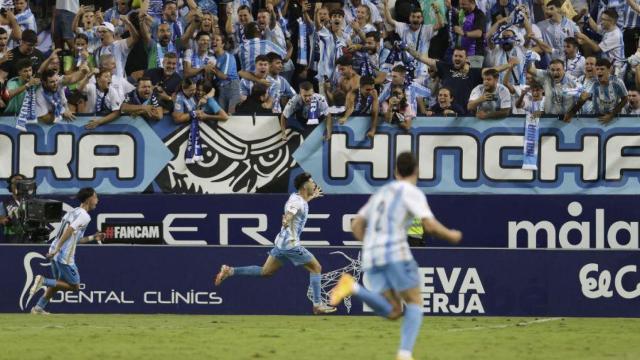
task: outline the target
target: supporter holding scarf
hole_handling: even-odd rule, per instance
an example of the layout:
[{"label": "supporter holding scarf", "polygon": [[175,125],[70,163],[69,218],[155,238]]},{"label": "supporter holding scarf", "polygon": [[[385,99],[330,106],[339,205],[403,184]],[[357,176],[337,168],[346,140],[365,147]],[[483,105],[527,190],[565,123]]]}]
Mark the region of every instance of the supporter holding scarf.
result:
[{"label": "supporter holding scarf", "polygon": [[539,120],[544,111],[544,94],[543,86],[537,82],[532,82],[529,87],[524,89],[521,94],[516,103],[516,107],[525,110],[524,142],[523,151],[523,162],[522,169],[529,170],[537,170],[538,156],[539,130]]}]

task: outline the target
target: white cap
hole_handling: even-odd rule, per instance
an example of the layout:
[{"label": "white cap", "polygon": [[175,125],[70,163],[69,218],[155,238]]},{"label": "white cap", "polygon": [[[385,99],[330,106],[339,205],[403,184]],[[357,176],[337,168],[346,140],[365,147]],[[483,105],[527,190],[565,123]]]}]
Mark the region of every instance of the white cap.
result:
[{"label": "white cap", "polygon": [[115,28],[113,24],[109,22],[103,22],[102,24],[98,26],[98,29],[104,29],[111,32],[115,34]]}]

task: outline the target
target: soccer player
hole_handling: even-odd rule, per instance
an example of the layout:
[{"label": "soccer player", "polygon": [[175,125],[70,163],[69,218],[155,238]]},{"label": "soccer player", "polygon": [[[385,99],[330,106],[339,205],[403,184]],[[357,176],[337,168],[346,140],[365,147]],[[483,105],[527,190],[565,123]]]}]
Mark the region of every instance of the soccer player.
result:
[{"label": "soccer player", "polygon": [[379,315],[394,320],[402,316],[401,300],[405,302],[404,319],[401,330],[401,342],[397,356],[398,360],[412,359],[412,352],[422,321],[422,300],[419,284],[418,266],[411,253],[407,239],[407,229],[413,218],[420,218],[426,233],[456,244],[462,240],[461,231],[449,229],[436,220],[422,191],[415,186],[418,175],[417,161],[411,153],[405,152],[397,157],[395,173],[396,180],[378,190],[360,210],[352,223],[352,230],[355,238],[364,242],[362,254],[362,267],[371,285],[371,289],[366,289],[358,284],[351,275],[344,273],[330,294],[330,304],[335,307],[346,297],[352,295],[367,304]]},{"label": "soccer player", "polygon": [[46,278],[41,275],[36,276],[35,281],[30,290],[32,296],[43,286],[47,288],[45,293],[31,310],[31,314],[49,314],[44,309],[57,291],[79,291],[80,277],[75,261],[75,252],[77,244],[103,240],[106,234],[100,232],[88,237],[83,236],[87,226],[91,219],[88,213],[97,207],[99,197],[93,188],[82,188],[77,195],[77,199],[81,202],[80,206],[67,213],[62,220],[57,235],[52,243],[46,256],[51,262],[53,278]]},{"label": "soccer player", "polygon": [[313,294],[313,314],[325,314],[335,312],[335,308],[323,304],[321,300],[321,266],[317,259],[305,248],[300,245],[300,237],[308,216],[308,202],[313,199],[321,197],[322,193],[309,174],[305,172],[297,176],[293,182],[297,192],[291,194],[284,208],[285,212],[282,221],[282,228],[275,240],[275,245],[263,266],[255,266],[231,267],[223,264],[220,271],[215,278],[215,285],[219,286],[224,280],[231,276],[254,276],[269,277],[276,273],[287,259],[296,266],[303,265],[310,273],[310,283]]}]

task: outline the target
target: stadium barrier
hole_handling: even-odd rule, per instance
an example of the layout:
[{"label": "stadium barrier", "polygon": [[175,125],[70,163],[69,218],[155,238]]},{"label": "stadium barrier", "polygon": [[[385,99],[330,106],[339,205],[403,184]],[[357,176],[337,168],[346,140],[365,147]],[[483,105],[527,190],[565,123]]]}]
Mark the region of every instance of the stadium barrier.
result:
[{"label": "stadium barrier", "polygon": [[503,194],[637,194],[640,165],[640,126],[635,118],[620,118],[605,128],[594,118],[580,118],[566,124],[555,119],[541,119],[538,171],[522,170],[524,122],[522,118],[513,117],[497,121],[482,121],[472,118],[416,118],[409,133],[384,123],[372,141],[365,136],[371,120],[365,118],[352,118],[344,125],[336,125],[330,142],[322,141],[323,123],[304,140],[300,134],[292,133],[287,143],[282,142],[278,120],[273,116],[234,116],[224,123],[200,123],[204,162],[186,166],[184,158],[189,132],[188,125],[176,126],[168,116],[158,122],[148,123],[140,118],[124,117],[91,131],[83,129],[90,117],[81,117],[72,123],[61,123],[50,126],[29,124],[26,132],[17,131],[14,118],[0,116],[0,194],[6,191],[4,184],[11,173],[17,172],[36,178],[42,194],[72,193],[82,186],[93,186],[101,193],[163,192],[168,193],[285,193],[292,190],[291,178],[303,170],[311,173],[326,193],[369,193],[392,178],[395,155],[402,151],[413,150],[420,160],[419,186],[429,193],[454,194],[482,193]]},{"label": "stadium barrier", "polygon": [[[609,251],[441,249],[417,249],[413,252],[420,267],[420,280],[425,313],[434,315],[479,316],[577,316],[640,317],[640,277],[637,252]],[[162,313],[191,314],[280,314],[295,315],[310,314],[312,306],[307,294],[308,278],[306,271],[287,265],[270,279],[246,278],[231,278],[218,287],[213,286],[212,279],[221,264],[232,261],[234,265],[263,264],[268,247],[188,247],[158,246],[84,245],[78,247],[77,256],[82,285],[79,293],[58,293],[49,307],[50,311],[61,313]],[[0,245],[0,268],[5,275],[1,280],[0,312],[26,312],[35,303],[41,292],[31,297],[28,291],[36,275],[50,272],[44,246]],[[343,270],[360,277],[359,248],[309,248],[323,265],[323,297]],[[339,314],[371,314],[359,301],[349,299],[339,306]]]},{"label": "stadium barrier", "polygon": [[[450,226],[461,230],[466,235],[461,247],[489,248],[532,249],[537,248],[583,250],[596,249],[639,250],[638,220],[640,216],[639,197],[627,195],[546,195],[542,196],[520,195],[428,195],[428,201],[439,220]],[[191,194],[101,195],[99,205],[91,214],[93,219],[86,232],[91,235],[97,228],[107,233],[109,241],[144,243],[165,243],[171,245],[270,245],[280,228],[283,206],[288,198],[288,194],[239,194],[197,195]],[[359,246],[353,239],[350,229],[351,220],[367,199],[368,195],[327,195],[311,202],[308,221],[302,235],[303,244],[307,246]],[[78,205],[71,197],[53,197],[64,202],[65,211]],[[428,238],[426,246],[448,246],[445,242]],[[52,224],[52,234],[57,233],[57,224]]]}]

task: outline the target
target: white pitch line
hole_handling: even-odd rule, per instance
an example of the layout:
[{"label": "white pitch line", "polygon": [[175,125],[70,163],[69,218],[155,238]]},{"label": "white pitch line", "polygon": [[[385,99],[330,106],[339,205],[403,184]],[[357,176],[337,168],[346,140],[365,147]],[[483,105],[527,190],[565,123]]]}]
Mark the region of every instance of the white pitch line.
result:
[{"label": "white pitch line", "polygon": [[453,329],[447,330],[450,332],[471,331],[486,330],[497,329],[501,329],[518,326],[526,326],[534,324],[542,323],[547,322],[560,320],[563,318],[545,318],[543,319],[539,319],[525,322],[521,322],[512,324],[497,325],[491,326],[482,326],[465,328]]}]

